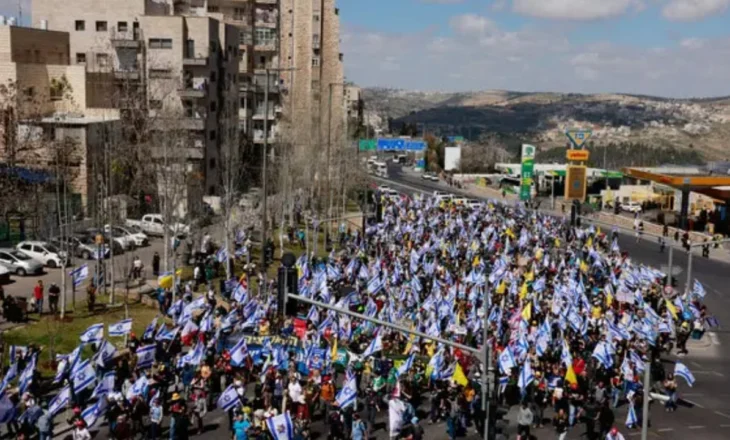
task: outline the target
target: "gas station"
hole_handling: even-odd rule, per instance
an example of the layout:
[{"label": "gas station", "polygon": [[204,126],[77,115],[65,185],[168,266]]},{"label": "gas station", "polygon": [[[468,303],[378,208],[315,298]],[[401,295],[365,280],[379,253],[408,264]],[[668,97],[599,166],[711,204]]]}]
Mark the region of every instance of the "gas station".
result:
[{"label": "gas station", "polygon": [[688,226],[690,199],[690,193],[695,192],[716,200],[715,219],[715,230],[724,232],[728,232],[728,209],[730,205],[730,175],[721,175],[709,173],[704,169],[699,167],[687,167],[679,166],[677,167],[643,168],[628,167],[622,170],[625,176],[640,180],[647,181],[673,188],[681,193],[679,215],[679,227],[685,230]]}]

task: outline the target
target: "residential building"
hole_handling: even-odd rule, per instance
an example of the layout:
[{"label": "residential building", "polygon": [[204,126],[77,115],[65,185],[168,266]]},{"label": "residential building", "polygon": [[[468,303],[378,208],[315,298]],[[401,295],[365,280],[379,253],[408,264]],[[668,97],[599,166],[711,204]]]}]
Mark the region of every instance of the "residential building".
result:
[{"label": "residential building", "polygon": [[[222,127],[238,124],[239,87],[241,27],[229,23],[215,8],[225,5],[243,5],[249,2],[234,0],[127,0],[120,2],[113,0],[33,0],[33,25],[70,33],[71,64],[85,67],[93,82],[108,91],[111,83],[114,88],[97,105],[119,108],[123,117],[141,109],[150,117],[160,119],[154,125],[162,129],[180,128],[186,131],[184,151],[194,170],[202,175],[203,192],[212,196],[220,190],[221,151],[227,141],[221,134]],[[230,19],[244,18],[245,14],[234,7]]]},{"label": "residential building", "polygon": [[345,107],[348,131],[348,138],[350,138],[358,131],[356,130],[364,125],[364,102],[361,95],[361,88],[352,84],[348,84],[345,88]]},{"label": "residential building", "polygon": [[341,145],[346,123],[345,119],[343,55],[340,51],[340,33],[339,12],[335,5],[335,0],[310,0],[304,1],[280,0],[280,35],[281,39],[280,52],[282,67],[291,68],[293,72],[285,72],[280,75],[281,88],[287,92],[281,103],[287,119],[290,119],[292,144],[301,147],[315,147],[314,151],[325,151],[317,146],[325,146],[329,140],[334,145]]},{"label": "residential building", "polygon": [[[92,95],[93,87],[89,86],[84,66],[70,64],[70,42],[69,33],[5,25],[0,25],[0,84],[4,89],[0,94],[0,162],[3,166],[20,167],[57,172],[58,158],[60,154],[70,177],[69,191],[79,196],[83,206],[94,200],[98,186],[93,184],[94,169],[109,135],[119,130],[119,119],[114,111],[88,108],[88,104],[97,100]],[[73,140],[73,146],[61,150],[61,143],[65,140]]]}]

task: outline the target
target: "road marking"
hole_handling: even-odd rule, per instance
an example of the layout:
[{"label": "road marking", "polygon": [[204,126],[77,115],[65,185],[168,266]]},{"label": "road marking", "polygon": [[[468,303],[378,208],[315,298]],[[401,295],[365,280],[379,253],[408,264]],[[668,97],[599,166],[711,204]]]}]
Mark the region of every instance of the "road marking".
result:
[{"label": "road marking", "polygon": [[685,397],[699,397],[704,396],[704,393],[682,393],[682,396]]},{"label": "road marking", "polygon": [[714,375],[720,377],[724,377],[724,374],[713,370],[697,370],[692,372],[693,374],[698,375]]},{"label": "road marking", "polygon": [[694,366],[698,368],[704,368],[697,362],[693,361],[689,362]]},{"label": "road marking", "polygon": [[713,374],[719,377],[724,377],[724,374],[722,373],[720,373],[716,371],[712,371]]},{"label": "road marking", "polygon": [[720,424],[719,426],[722,428],[730,428],[730,424]]},{"label": "road marking", "polygon": [[670,432],[674,430],[674,428],[660,428],[662,429],[657,429],[657,432]]},{"label": "road marking", "polygon": [[632,437],[638,436],[641,435],[641,432],[630,432],[632,433],[628,433],[627,436]]},{"label": "road marking", "polygon": [[715,415],[716,414],[723,417],[730,419],[730,415],[724,413],[719,411],[715,411]]},{"label": "road marking", "polygon": [[687,399],[685,399],[683,398],[684,401],[691,404],[696,407],[704,409],[705,407],[702,405]]},{"label": "road marking", "polygon": [[703,425],[692,425],[687,427],[691,430],[699,429],[703,429],[706,427]]}]

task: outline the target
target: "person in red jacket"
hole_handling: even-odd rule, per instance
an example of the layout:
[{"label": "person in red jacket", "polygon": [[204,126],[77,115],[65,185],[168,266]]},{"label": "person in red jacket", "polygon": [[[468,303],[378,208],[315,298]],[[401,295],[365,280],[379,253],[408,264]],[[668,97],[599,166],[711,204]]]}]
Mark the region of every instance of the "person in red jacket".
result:
[{"label": "person in red jacket", "polygon": [[38,280],[37,284],[34,288],[34,292],[33,292],[36,305],[36,309],[37,313],[41,314],[43,307],[44,291],[43,280]]}]

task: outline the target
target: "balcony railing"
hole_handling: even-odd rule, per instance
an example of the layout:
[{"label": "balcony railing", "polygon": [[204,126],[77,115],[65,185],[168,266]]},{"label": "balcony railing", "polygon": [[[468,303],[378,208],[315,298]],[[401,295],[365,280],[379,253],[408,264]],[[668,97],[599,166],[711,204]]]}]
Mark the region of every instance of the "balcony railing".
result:
[{"label": "balcony railing", "polygon": [[183,66],[206,66],[208,62],[208,57],[198,54],[190,53],[186,53],[183,59]]},{"label": "balcony railing", "polygon": [[257,51],[277,51],[278,39],[269,39],[265,40],[255,41],[254,46]]},{"label": "balcony railing", "polygon": [[205,126],[205,122],[207,115],[203,112],[199,112],[187,111],[180,121],[183,129],[192,130],[204,130]]},{"label": "balcony railing", "polygon": [[180,97],[185,98],[203,98],[207,95],[208,89],[208,83],[206,79],[196,78],[184,82],[179,92]]},{"label": "balcony railing", "polygon": [[[253,132],[253,136],[254,142],[260,143],[264,142],[264,134],[263,130],[254,130]],[[276,134],[275,130],[270,130],[268,134],[268,142],[274,142],[276,138]]]},{"label": "balcony railing", "polygon": [[114,70],[114,77],[118,80],[140,80],[140,73],[138,69],[126,69],[124,70]]},{"label": "balcony railing", "polygon": [[142,29],[130,30],[119,30],[115,27],[112,27],[110,34],[110,41],[115,48],[136,48],[140,46],[143,40]]},{"label": "balcony railing", "polygon": [[[256,120],[263,120],[266,114],[262,106],[261,108],[257,108],[253,115],[253,119]],[[268,118],[269,120],[273,120],[276,118],[276,114],[272,105],[269,107]]]}]

